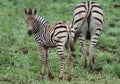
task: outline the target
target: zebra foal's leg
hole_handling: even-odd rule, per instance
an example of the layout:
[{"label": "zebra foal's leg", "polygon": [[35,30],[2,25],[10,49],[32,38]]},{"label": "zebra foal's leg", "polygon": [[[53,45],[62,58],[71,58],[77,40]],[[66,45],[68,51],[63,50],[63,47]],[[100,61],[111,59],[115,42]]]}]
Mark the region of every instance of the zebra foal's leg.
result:
[{"label": "zebra foal's leg", "polygon": [[40,58],[41,68],[41,76],[42,74],[41,79],[45,78],[44,77],[44,69],[46,57],[46,52],[44,47],[43,46],[39,46],[40,54],[41,54]]},{"label": "zebra foal's leg", "polygon": [[72,63],[73,59],[72,56],[72,52],[70,51],[68,51],[68,81],[70,81],[72,79],[71,74],[72,67],[73,61]]},{"label": "zebra foal's leg", "polygon": [[48,78],[53,79],[54,79],[54,78],[51,72],[50,65],[48,58],[48,53],[49,55],[48,50],[47,48],[46,50],[46,63],[48,70]]},{"label": "zebra foal's leg", "polygon": [[86,37],[85,35],[81,36],[80,36],[79,40],[80,39],[81,46],[82,44],[82,53],[84,57],[84,64],[83,65],[85,69],[87,66],[87,58],[86,60],[87,54],[86,45],[86,41],[85,37]]},{"label": "zebra foal's leg", "polygon": [[62,80],[63,79],[64,67],[65,59],[63,51],[63,47],[62,43],[59,43],[56,45],[57,49],[58,55],[60,58],[60,69],[59,80]]}]

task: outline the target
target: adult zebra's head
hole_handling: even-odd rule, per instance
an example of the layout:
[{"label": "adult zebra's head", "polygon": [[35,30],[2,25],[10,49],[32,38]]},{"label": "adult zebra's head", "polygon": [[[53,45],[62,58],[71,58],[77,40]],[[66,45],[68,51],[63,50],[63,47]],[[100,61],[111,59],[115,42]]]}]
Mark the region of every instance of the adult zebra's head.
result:
[{"label": "adult zebra's head", "polygon": [[31,9],[29,8],[25,8],[24,11],[25,14],[27,18],[26,17],[26,21],[28,28],[28,34],[31,35],[32,35],[33,31],[33,29],[35,22],[35,17],[37,13],[37,9],[35,8]]}]

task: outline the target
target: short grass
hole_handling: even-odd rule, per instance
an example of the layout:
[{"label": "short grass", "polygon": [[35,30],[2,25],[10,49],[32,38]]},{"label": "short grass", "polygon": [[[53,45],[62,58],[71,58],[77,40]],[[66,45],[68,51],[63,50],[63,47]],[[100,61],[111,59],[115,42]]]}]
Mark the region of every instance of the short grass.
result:
[{"label": "short grass", "polygon": [[97,71],[91,72],[89,68],[85,69],[84,70],[82,66],[83,64],[83,57],[81,53],[81,47],[78,40],[75,45],[76,49],[75,53],[76,57],[74,58],[74,62],[72,72],[72,76],[73,78],[71,82],[67,82],[67,62],[66,60],[65,69],[65,73],[64,78],[62,81],[58,81],[59,69],[59,59],[57,55],[56,49],[50,49],[50,54],[49,58],[51,66],[51,69],[55,77],[55,79],[51,81],[52,80],[48,80],[47,75],[47,68],[45,72],[46,73],[45,80],[41,80],[39,76],[40,76],[40,58],[36,43],[35,42],[33,38],[27,35],[27,27],[25,21],[24,8],[27,7],[34,8],[32,7],[37,7],[39,11],[39,15],[40,15],[44,17],[48,20],[50,24],[54,24],[56,22],[60,20],[66,20],[70,22],[71,22],[73,14],[73,10],[76,4],[77,4],[83,1],[81,0],[18,0],[0,0],[0,53],[0,84],[57,84],[55,83],[62,84],[119,84],[120,82],[120,28],[120,1],[118,0],[94,0],[101,4],[102,8],[103,6],[105,21],[105,29],[104,33],[100,36],[95,52],[95,66],[96,70]]}]

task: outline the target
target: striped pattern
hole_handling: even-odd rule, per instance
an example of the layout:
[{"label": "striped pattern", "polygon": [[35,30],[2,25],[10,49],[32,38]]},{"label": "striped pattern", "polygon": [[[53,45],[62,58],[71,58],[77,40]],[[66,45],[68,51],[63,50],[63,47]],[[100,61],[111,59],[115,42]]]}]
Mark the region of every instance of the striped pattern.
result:
[{"label": "striped pattern", "polygon": [[51,26],[48,25],[48,21],[43,18],[42,17],[37,15],[37,10],[35,9],[25,9],[25,13],[27,17],[28,30],[28,34],[34,34],[34,36],[35,40],[38,45],[39,50],[41,55],[40,54],[41,59],[40,57],[41,63],[41,69],[42,79],[44,76],[44,66],[46,62],[48,69],[48,76],[49,78],[53,78],[53,76],[51,74],[50,68],[50,64],[48,62],[48,49],[51,47],[56,47],[57,49],[58,54],[60,58],[60,72],[59,79],[60,81],[63,77],[64,70],[64,66],[65,58],[63,50],[65,45],[66,45],[66,49],[68,50],[68,79],[70,82],[71,78],[71,74],[72,58],[72,50],[74,50],[73,41],[74,36],[71,36],[75,33],[73,29],[70,29],[70,26],[66,23],[61,21]]},{"label": "striped pattern", "polygon": [[74,38],[76,41],[77,37],[79,37],[81,45],[82,45],[82,52],[84,56],[84,67],[88,66],[87,65],[86,63],[87,63],[86,57],[87,55],[86,40],[86,39],[90,39],[89,55],[90,57],[90,68],[93,69],[94,58],[93,53],[94,55],[93,51],[94,53],[94,47],[96,44],[98,40],[98,38],[102,33],[104,30],[104,26],[103,11],[100,5],[97,3],[90,1],[84,1],[86,2],[82,2],[76,6],[74,10],[74,14],[73,18],[72,25],[75,30],[75,38]]}]

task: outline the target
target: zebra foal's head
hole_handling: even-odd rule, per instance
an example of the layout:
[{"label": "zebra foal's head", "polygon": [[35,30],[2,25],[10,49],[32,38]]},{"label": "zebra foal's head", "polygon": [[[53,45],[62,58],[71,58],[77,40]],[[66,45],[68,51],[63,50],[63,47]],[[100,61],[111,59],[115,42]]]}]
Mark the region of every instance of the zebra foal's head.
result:
[{"label": "zebra foal's head", "polygon": [[35,21],[35,17],[37,13],[37,9],[35,8],[32,9],[28,8],[24,8],[24,12],[26,16],[26,21],[28,28],[28,34],[31,35],[32,35],[33,31],[33,29]]}]

